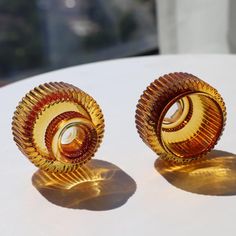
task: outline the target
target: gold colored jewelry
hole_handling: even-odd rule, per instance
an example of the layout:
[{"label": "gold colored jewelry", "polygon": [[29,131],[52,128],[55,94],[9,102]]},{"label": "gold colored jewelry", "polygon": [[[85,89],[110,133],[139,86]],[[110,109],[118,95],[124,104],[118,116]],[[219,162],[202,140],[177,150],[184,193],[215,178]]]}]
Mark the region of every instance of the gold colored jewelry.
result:
[{"label": "gold colored jewelry", "polygon": [[24,97],[17,107],[13,117],[12,129],[15,142],[23,154],[34,164],[38,167],[45,170],[55,172],[67,172],[75,170],[92,158],[100,145],[104,131],[104,121],[102,112],[95,100],[90,96],[78,88],[70,84],[59,82],[46,83],[35,88],[28,93]]},{"label": "gold colored jewelry", "polygon": [[[213,148],[217,142],[224,128],[226,120],[226,110],[224,102],[218,91],[205,82],[193,75],[185,73],[172,73],[163,76],[151,83],[143,93],[138,102],[136,113],[136,126],[139,134],[142,139],[152,150],[163,158],[171,161],[184,163],[200,158]],[[177,107],[176,111],[169,115],[175,105]]]}]

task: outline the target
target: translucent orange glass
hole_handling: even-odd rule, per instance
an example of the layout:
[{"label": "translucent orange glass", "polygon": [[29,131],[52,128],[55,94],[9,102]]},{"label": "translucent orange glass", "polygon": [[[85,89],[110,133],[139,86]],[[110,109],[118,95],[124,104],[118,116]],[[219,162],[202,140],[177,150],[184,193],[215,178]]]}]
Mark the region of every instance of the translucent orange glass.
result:
[{"label": "translucent orange glass", "polygon": [[55,83],[47,83],[35,88],[28,93],[26,95],[19,104],[14,114],[12,126],[14,140],[23,154],[27,156],[30,161],[40,168],[48,171],[67,172],[76,169],[89,160],[94,154],[100,145],[104,131],[104,121],[102,112],[95,100],[90,96],[78,88],[70,84],[53,82]]},{"label": "translucent orange glass", "polygon": [[177,162],[187,162],[199,158],[212,149],[217,142],[224,128],[226,120],[226,109],[222,98],[216,90],[205,82],[193,75],[185,73],[172,73],[161,77],[150,84],[141,96],[137,106],[136,115],[136,125],[139,135],[148,146],[155,152],[163,158]]}]

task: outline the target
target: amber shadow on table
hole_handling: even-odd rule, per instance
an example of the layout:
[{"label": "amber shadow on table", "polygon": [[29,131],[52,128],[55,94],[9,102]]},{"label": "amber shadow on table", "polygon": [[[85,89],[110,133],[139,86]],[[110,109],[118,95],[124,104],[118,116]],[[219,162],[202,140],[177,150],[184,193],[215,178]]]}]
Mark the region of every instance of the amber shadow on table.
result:
[{"label": "amber shadow on table", "polygon": [[117,166],[108,162],[99,160],[92,160],[76,171],[65,173],[56,173],[39,170],[32,175],[32,185],[50,202],[59,206],[68,208],[79,209],[85,209],[95,211],[101,211],[110,210],[121,206],[126,203],[129,198],[136,192],[136,182],[127,174]]},{"label": "amber shadow on table", "polygon": [[171,163],[161,159],[157,159],[154,165],[156,170],[171,184],[176,187],[189,192],[206,195],[227,196],[236,195],[236,155],[228,152],[217,150],[213,150],[208,154],[201,160],[187,164],[177,165]]}]

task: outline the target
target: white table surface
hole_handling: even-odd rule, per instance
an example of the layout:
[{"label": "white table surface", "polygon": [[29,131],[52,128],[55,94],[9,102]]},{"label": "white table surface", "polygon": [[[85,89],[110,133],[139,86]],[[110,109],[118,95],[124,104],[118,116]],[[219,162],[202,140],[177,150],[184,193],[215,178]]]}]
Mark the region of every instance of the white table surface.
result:
[{"label": "white table surface", "polygon": [[[10,85],[0,89],[0,153],[1,161],[0,184],[1,189],[0,200],[0,235],[84,235],[193,235],[235,235],[236,229],[236,161],[235,156],[224,152],[236,152],[236,56],[220,55],[184,55],[182,56],[155,56],[115,60],[78,66],[36,76]],[[122,183],[122,177],[117,183],[123,203],[108,207],[102,201],[113,201],[108,197],[115,197],[115,195],[100,198],[101,209],[93,209],[88,202],[82,207],[78,206],[71,209],[67,203],[67,207],[54,204],[45,198],[32,184],[32,176],[37,170],[19,151],[12,139],[11,128],[11,119],[16,106],[27,91],[40,84],[48,81],[63,81],[74,84],[94,97],[100,105],[104,113],[106,125],[105,137],[101,147],[94,158],[106,161],[122,169],[123,173],[129,175],[124,178],[131,183],[130,188],[133,195],[126,198],[122,194],[123,189],[129,183]],[[142,142],[136,131],[134,119],[135,109],[139,97],[148,84],[161,75],[176,71],[181,71],[195,74],[219,90],[226,103],[228,114],[226,129],[216,149],[224,151],[223,157],[218,155],[218,162],[212,162],[195,167],[191,167],[191,173],[176,170],[170,175],[160,174],[153,165],[158,157]],[[164,163],[159,163],[159,168],[166,168]],[[182,186],[186,190],[181,190],[178,186]],[[213,196],[216,194],[229,196]],[[194,186],[204,184],[198,188]],[[203,194],[190,193],[199,192]]]}]

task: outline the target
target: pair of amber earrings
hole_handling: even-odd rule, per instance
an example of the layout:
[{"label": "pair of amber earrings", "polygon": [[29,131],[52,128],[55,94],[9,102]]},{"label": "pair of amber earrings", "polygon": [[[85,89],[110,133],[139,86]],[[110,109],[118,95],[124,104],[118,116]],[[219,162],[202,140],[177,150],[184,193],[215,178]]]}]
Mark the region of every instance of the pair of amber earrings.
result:
[{"label": "pair of amber earrings", "polygon": [[[26,94],[16,109],[13,119],[12,127],[14,139],[21,152],[34,164],[43,170],[57,172],[67,172],[75,170],[92,158],[97,150],[102,140],[104,132],[104,120],[102,112],[99,106],[93,98],[78,88],[70,84],[53,82],[44,84],[35,88]],[[163,76],[151,83],[143,93],[138,102],[135,119],[138,132],[143,141],[155,152],[167,161],[171,161],[183,163],[198,159],[203,156],[214,147],[220,136],[224,128],[226,117],[226,109],[222,98],[215,88],[193,75],[185,73],[172,73]],[[172,115],[168,117],[168,112],[176,105],[177,109]]]}]

